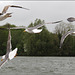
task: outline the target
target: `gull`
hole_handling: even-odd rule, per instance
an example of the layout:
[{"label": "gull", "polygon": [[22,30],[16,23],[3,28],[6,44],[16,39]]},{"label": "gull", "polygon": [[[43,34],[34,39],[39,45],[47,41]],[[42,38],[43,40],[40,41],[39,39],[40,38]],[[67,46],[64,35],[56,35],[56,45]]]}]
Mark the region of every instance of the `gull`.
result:
[{"label": "gull", "polygon": [[9,28],[8,40],[7,43],[7,50],[5,55],[3,55],[1,61],[3,62],[0,64],[0,68],[9,60],[11,60],[16,56],[17,52],[17,48],[16,48],[12,51],[11,38],[11,33]]},{"label": "gull", "polygon": [[25,29],[24,32],[33,33],[39,33],[43,30],[41,29],[37,29],[40,28],[43,26],[45,25],[43,24],[53,24],[61,22],[62,21],[55,21],[57,22],[52,22],[40,24],[37,25],[32,27],[14,27],[9,29]]},{"label": "gull", "polygon": [[[28,8],[25,8],[20,6],[16,6],[16,5],[8,5],[4,7],[3,11],[0,13],[0,21],[1,21],[7,18],[12,16],[11,15],[12,13],[6,13],[9,7],[14,7],[14,8],[21,8],[21,9],[26,9],[26,10],[29,10]],[[6,13],[6,14],[5,13]]]},{"label": "gull", "polygon": [[60,43],[60,48],[61,48],[64,41],[67,36],[73,33],[75,34],[75,31],[74,30],[70,30],[72,31],[69,31],[62,36]]},{"label": "gull", "polygon": [[71,22],[75,21],[75,18],[73,17],[71,17],[66,20],[70,22]]}]

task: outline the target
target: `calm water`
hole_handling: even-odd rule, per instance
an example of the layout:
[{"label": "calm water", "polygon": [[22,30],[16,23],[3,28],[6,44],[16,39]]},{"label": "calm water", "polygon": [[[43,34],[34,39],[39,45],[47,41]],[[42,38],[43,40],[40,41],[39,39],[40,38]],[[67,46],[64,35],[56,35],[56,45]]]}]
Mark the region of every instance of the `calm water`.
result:
[{"label": "calm water", "polygon": [[17,57],[12,60],[6,63],[0,70],[0,75],[75,75],[75,57]]}]

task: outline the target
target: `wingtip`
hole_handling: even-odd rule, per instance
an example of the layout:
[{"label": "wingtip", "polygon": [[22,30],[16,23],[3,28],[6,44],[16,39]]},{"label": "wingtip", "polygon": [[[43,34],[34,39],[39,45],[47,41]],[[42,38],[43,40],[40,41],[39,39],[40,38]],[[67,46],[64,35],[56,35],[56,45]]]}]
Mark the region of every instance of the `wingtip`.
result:
[{"label": "wingtip", "polygon": [[30,9],[22,7],[23,9],[30,10]]}]

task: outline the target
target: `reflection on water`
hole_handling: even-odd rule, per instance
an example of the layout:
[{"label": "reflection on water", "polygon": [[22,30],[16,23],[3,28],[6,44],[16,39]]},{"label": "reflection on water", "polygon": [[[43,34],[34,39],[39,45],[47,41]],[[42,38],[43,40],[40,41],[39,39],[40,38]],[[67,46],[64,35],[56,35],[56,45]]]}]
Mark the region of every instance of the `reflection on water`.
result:
[{"label": "reflection on water", "polygon": [[73,57],[17,57],[12,60],[6,63],[0,70],[0,75],[75,75],[75,58]]}]

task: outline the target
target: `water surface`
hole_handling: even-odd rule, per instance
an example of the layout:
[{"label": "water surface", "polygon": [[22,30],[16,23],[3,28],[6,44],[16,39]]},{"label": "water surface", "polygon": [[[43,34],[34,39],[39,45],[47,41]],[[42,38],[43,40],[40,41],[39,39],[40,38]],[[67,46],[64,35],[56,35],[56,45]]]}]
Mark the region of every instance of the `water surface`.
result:
[{"label": "water surface", "polygon": [[[75,75],[75,57],[17,57],[12,60],[6,63],[0,70],[0,75]],[[0,58],[1,60],[1,56]]]}]

